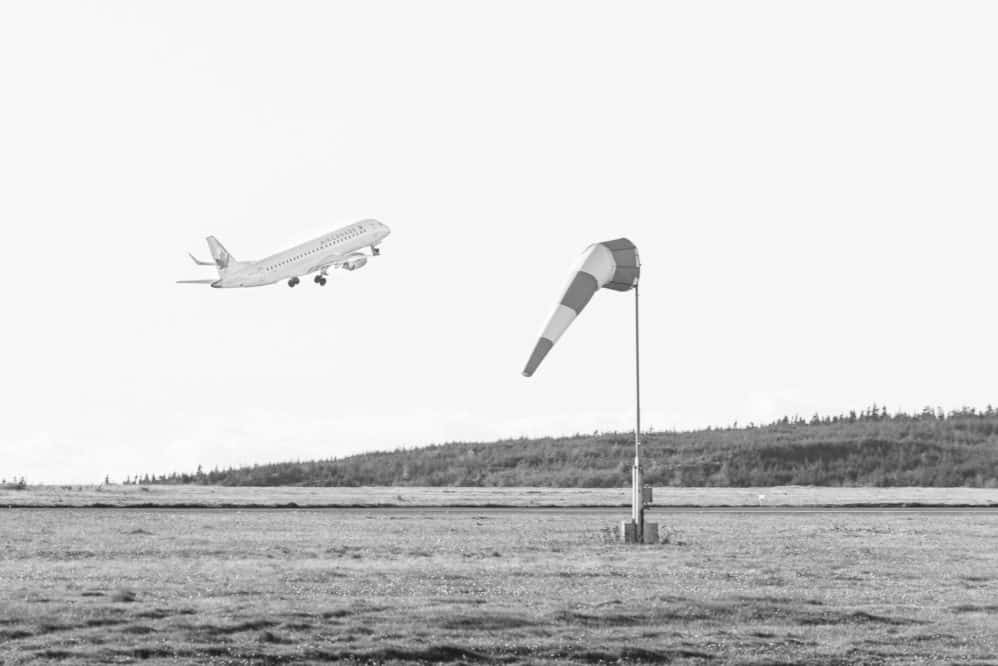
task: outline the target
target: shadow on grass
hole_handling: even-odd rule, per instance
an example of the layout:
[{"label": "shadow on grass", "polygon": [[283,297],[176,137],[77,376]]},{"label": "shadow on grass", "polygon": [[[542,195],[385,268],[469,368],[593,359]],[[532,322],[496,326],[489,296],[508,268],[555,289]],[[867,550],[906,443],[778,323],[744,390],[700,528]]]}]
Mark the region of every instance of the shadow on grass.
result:
[{"label": "shadow on grass", "polygon": [[277,644],[291,644],[295,642],[292,639],[279,635],[265,629],[258,637],[258,641],[262,643]]},{"label": "shadow on grass", "polygon": [[952,607],[952,612],[960,614],[970,613],[998,614],[998,605],[982,605],[964,604]]},{"label": "shadow on grass", "polygon": [[[421,647],[384,646],[372,649],[342,650],[308,649],[302,652],[288,653],[241,649],[224,646],[201,646],[191,649],[156,646],[141,646],[127,649],[105,650],[81,650],[47,649],[34,652],[33,657],[37,659],[60,660],[83,660],[97,663],[133,659],[167,659],[196,660],[208,658],[223,657],[241,662],[274,664],[323,661],[354,663],[501,663],[518,662],[524,657],[545,660],[567,660],[573,663],[667,663],[677,659],[713,660],[713,655],[693,650],[659,650],[627,647],[616,650],[571,649],[534,651],[522,649],[496,654],[450,644],[433,644]],[[261,643],[271,643],[271,640],[261,638]],[[284,645],[284,639],[276,642]]]},{"label": "shadow on grass", "polygon": [[895,617],[873,614],[862,611],[847,612],[829,611],[824,611],[808,616],[801,617],[796,619],[796,624],[807,625],[873,624],[882,624],[896,626],[923,624],[926,622],[904,617]]},{"label": "shadow on grass", "polygon": [[681,649],[658,650],[634,647],[626,647],[618,650],[597,650],[577,649],[559,652],[543,653],[539,656],[548,658],[568,660],[573,663],[607,664],[612,663],[668,663],[677,659],[689,659],[712,660],[716,657],[711,654],[695,650]]},{"label": "shadow on grass", "polygon": [[689,622],[712,621],[730,623],[776,622],[793,625],[850,625],[879,624],[897,626],[925,623],[908,617],[878,615],[862,611],[839,611],[817,607],[823,603],[813,600],[795,600],[764,597],[711,602],[676,601],[639,608],[624,609],[620,608],[606,613],[565,610],[554,613],[553,620],[558,623],[595,627],[651,626]]},{"label": "shadow on grass", "polygon": [[0,644],[4,641],[31,637],[36,635],[29,631],[14,629],[16,630],[0,630]]},{"label": "shadow on grass", "polygon": [[278,623],[274,621],[263,619],[256,619],[228,625],[203,624],[197,625],[187,625],[184,629],[202,639],[217,640],[221,637],[244,632],[257,631],[270,628],[276,626]]},{"label": "shadow on grass", "polygon": [[332,619],[338,619],[358,614],[367,613],[379,613],[385,611],[394,610],[388,606],[381,606],[368,604],[361,602],[349,607],[341,607],[328,610],[321,613],[320,617],[327,620]]},{"label": "shadow on grass", "polygon": [[510,614],[498,613],[487,613],[477,614],[473,613],[452,617],[440,618],[437,625],[444,629],[470,631],[497,631],[532,626],[536,623],[529,618]]},{"label": "shadow on grass", "polygon": [[190,608],[172,609],[155,608],[150,610],[137,613],[134,617],[145,619],[162,619],[173,616],[193,615],[196,614],[196,610]]}]

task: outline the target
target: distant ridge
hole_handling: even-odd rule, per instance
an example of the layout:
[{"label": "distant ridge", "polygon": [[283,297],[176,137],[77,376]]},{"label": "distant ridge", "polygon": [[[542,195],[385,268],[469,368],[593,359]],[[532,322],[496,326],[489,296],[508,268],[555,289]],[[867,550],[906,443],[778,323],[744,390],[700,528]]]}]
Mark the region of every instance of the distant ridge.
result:
[{"label": "distant ridge", "polygon": [[[875,405],[861,412],[832,417],[786,418],[764,426],[731,427],[683,432],[652,432],[644,437],[645,483],[657,486],[713,486],[756,487],[790,485],[845,486],[875,486],[998,487],[998,412],[990,406],[980,412],[972,407],[946,413],[928,408],[917,414],[890,414]],[[341,459],[283,462],[204,472],[135,477],[129,482],[242,486],[469,486],[624,487],[630,484],[629,469],[633,455],[633,436],[629,433],[598,433],[568,437],[501,440],[493,443],[461,442],[355,455]]]}]

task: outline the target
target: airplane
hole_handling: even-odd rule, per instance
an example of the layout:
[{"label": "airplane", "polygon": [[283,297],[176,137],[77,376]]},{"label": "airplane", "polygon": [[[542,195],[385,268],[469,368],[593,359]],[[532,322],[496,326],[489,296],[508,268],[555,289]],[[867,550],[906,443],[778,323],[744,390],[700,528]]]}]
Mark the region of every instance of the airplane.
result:
[{"label": "airplane", "polygon": [[[329,269],[340,268],[351,271],[364,267],[370,256],[380,256],[379,244],[391,233],[388,226],[374,219],[365,219],[286,250],[257,261],[237,261],[213,235],[206,239],[214,261],[202,261],[189,254],[195,264],[203,266],[215,266],[219,274],[218,279],[178,280],[177,283],[198,284],[208,284],[216,288],[255,287],[267,285],[286,280],[290,288],[300,283],[300,276],[317,273],[313,281],[320,286],[325,286]],[[371,255],[359,251],[368,246],[371,250]]]}]

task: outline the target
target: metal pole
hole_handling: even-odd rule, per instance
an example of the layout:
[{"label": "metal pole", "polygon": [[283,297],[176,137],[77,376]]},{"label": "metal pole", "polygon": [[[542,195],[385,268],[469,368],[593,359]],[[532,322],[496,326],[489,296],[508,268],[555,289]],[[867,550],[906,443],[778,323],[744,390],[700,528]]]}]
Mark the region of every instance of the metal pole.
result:
[{"label": "metal pole", "polygon": [[640,418],[641,413],[640,404],[640,349],[639,326],[639,297],[638,286],[635,285],[635,393],[636,402],[635,423],[635,454],[632,481],[633,485],[632,494],[632,519],[635,525],[635,542],[643,543],[644,511],[642,474],[640,458],[640,448],[641,444],[640,435],[641,431]]}]

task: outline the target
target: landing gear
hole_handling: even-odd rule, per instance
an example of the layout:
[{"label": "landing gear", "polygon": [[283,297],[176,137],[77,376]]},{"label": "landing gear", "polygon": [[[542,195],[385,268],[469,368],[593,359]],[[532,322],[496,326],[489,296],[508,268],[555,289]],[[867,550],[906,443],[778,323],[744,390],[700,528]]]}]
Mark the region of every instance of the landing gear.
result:
[{"label": "landing gear", "polygon": [[323,274],[319,274],[315,276],[314,281],[317,284],[321,286],[325,286],[327,282],[326,278]]},{"label": "landing gear", "polygon": [[288,286],[294,288],[300,281],[298,277],[294,277],[288,280]]},{"label": "landing gear", "polygon": [[373,256],[379,256],[381,252],[380,249],[375,246],[371,246]]}]

